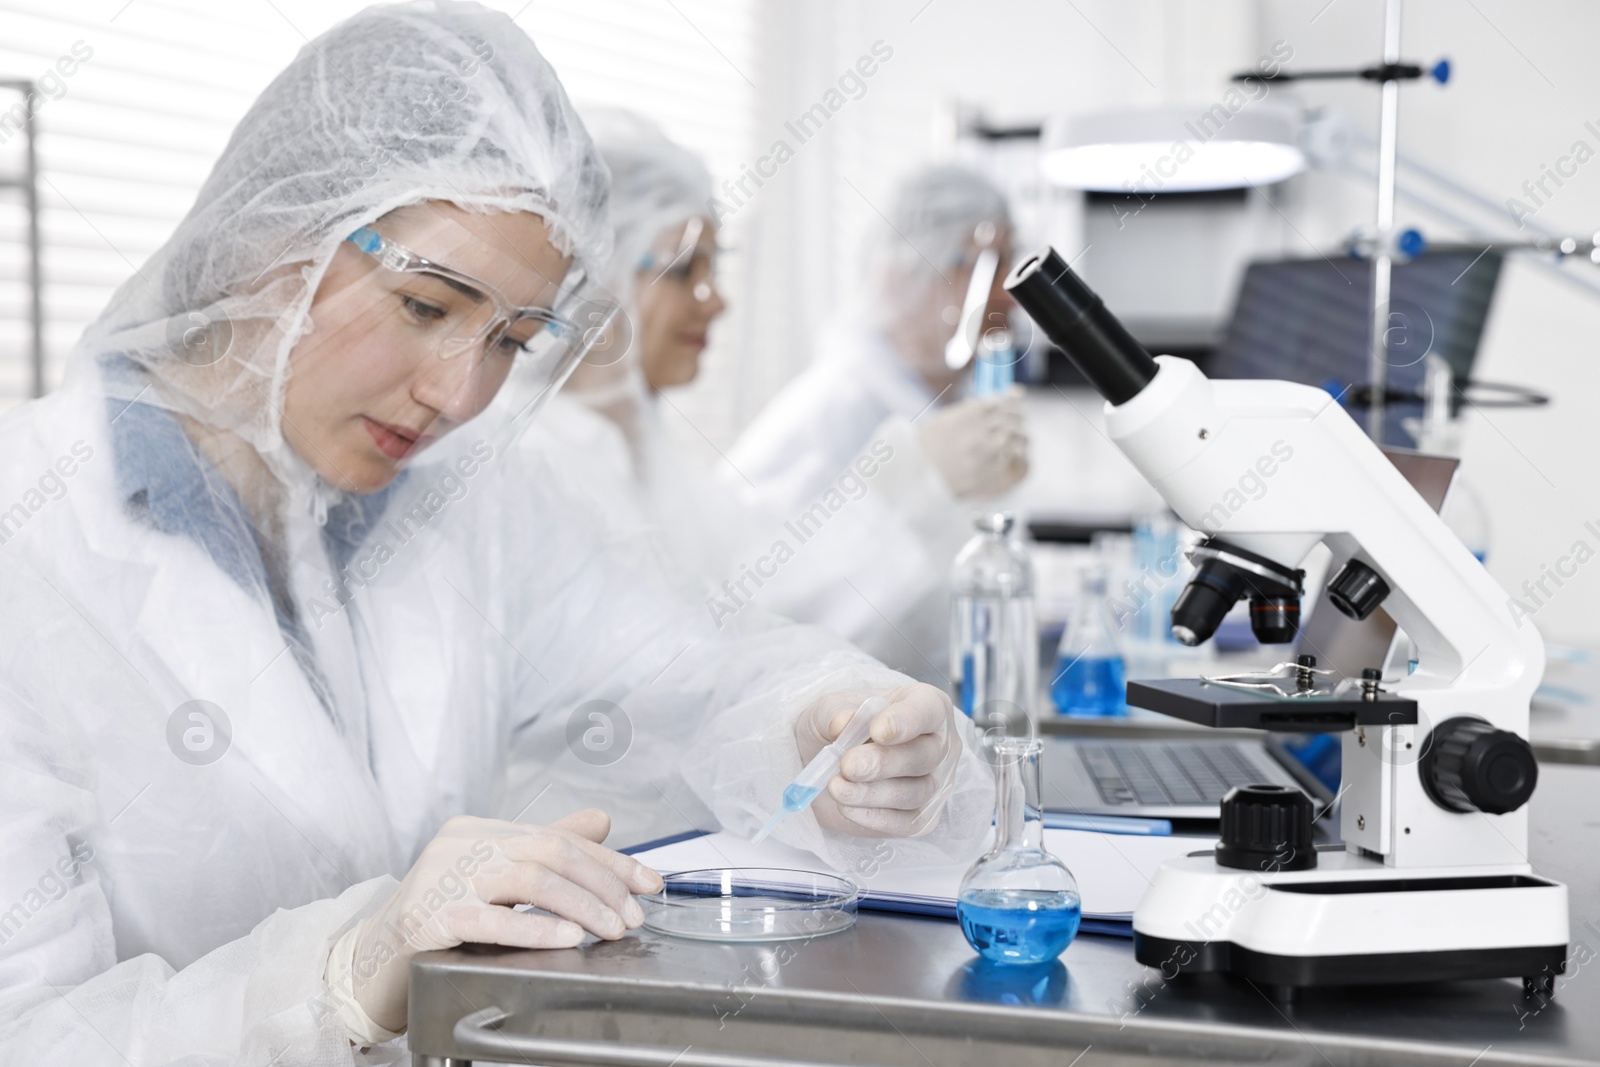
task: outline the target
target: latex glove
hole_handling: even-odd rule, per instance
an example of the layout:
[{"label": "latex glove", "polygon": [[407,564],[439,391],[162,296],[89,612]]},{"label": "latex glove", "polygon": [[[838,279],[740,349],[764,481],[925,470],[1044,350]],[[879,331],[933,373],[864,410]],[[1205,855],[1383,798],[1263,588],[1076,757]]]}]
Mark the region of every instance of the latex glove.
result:
[{"label": "latex glove", "polygon": [[[609,941],[642,924],[644,913],[630,894],[660,891],[661,876],[636,861],[600,845],[610,831],[610,818],[603,811],[587,808],[548,826],[461,816],[446,822],[384,905],[360,924],[355,946],[353,987],[356,1001],[372,1021],[393,1032],[405,1028],[410,959],[418,953],[472,942],[530,948],[566,948],[581,943],[585,930]],[[532,904],[555,914],[543,915],[512,910],[518,904]]]},{"label": "latex glove", "polygon": [[848,751],[842,758],[839,771],[810,807],[823,829],[867,837],[906,838],[918,836],[933,827],[952,788],[962,747],[954,718],[956,712],[947,695],[931,685],[916,683],[899,688],[835,693],[817,700],[798,717],[794,732],[802,766],[842,732],[863,700],[871,696],[885,696],[891,703],[873,719],[869,741]]},{"label": "latex glove", "polygon": [[918,419],[920,438],[923,450],[954,496],[962,498],[997,496],[1020,481],[1028,472],[1028,441],[1023,421],[1020,389],[1002,395],[967,399],[947,406]]}]

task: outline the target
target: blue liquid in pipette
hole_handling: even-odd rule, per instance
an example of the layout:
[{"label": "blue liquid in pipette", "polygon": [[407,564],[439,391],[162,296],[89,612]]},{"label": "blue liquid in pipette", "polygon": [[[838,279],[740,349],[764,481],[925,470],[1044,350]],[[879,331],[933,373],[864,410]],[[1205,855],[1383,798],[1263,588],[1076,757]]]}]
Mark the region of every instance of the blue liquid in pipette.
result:
[{"label": "blue liquid in pipette", "polygon": [[809,787],[796,783],[791,783],[786,789],[783,795],[783,805],[758,832],[753,841],[759,843],[772,833],[788,814],[801,811],[815,799],[822,790],[821,786]]},{"label": "blue liquid in pipette", "polygon": [[812,802],[822,791],[822,787],[807,787],[796,783],[788,786],[783,795],[783,807],[790,812],[799,812]]},{"label": "blue liquid in pipette", "polygon": [[1051,695],[1059,713],[1063,715],[1090,717],[1121,716],[1126,714],[1124,667],[1120,656],[1079,658],[1075,661],[1063,655],[1058,662],[1057,676],[1051,686]]},{"label": "blue liquid in pipette", "polygon": [[1057,958],[1075,938],[1081,922],[1081,904],[1077,895],[1060,891],[982,889],[965,892],[957,902],[958,917],[969,944],[985,959],[1003,963],[1036,964]]}]

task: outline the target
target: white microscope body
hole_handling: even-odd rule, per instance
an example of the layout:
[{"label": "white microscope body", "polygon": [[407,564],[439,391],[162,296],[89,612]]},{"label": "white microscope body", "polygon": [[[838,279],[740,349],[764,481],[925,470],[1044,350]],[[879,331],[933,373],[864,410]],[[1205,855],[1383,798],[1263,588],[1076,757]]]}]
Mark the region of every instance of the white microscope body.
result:
[{"label": "white microscope body", "polygon": [[[1455,720],[1481,720],[1469,737],[1504,730],[1526,749],[1530,700],[1545,667],[1542,640],[1532,624],[1511,614],[1506,593],[1331,395],[1320,389],[1279,381],[1211,381],[1187,360],[1159,356],[1149,377],[1149,359],[1053,252],[1022,263],[1006,283],[1020,302],[1105,394],[1108,435],[1186,523],[1220,543],[1293,572],[1319,542],[1334,556],[1330,575],[1351,559],[1373,571],[1390,590],[1381,603],[1417,648],[1416,669],[1396,682],[1382,682],[1385,698],[1415,701],[1415,714],[1353,728],[1342,737],[1341,851],[1318,851],[1309,869],[1224,866],[1209,852],[1165,863],[1136,909],[1133,921],[1138,959],[1168,971],[1229,970],[1281,988],[1479,977],[1518,977],[1546,991],[1564,967],[1568,930],[1566,888],[1537,876],[1529,865],[1527,804],[1498,813],[1475,809],[1457,792],[1447,808],[1423,758],[1435,728]],[[1121,344],[1134,346],[1132,381],[1113,357],[1097,369],[1094,361]],[[1530,750],[1524,765],[1536,781]]]},{"label": "white microscope body", "polygon": [[[1568,931],[1565,886],[1526,884],[1514,876],[1529,876],[1526,806],[1501,814],[1448,811],[1427,795],[1418,764],[1432,726],[1465,715],[1526,738],[1530,700],[1545,667],[1542,640],[1530,622],[1513,620],[1507,595],[1338,403],[1326,391],[1280,381],[1209,381],[1188,361],[1162,356],[1156,378],[1131,401],[1107,409],[1108,434],[1186,523],[1259,555],[1295,567],[1318,542],[1328,545],[1337,565],[1353,557],[1370,565],[1392,588],[1384,606],[1417,647],[1417,670],[1386,689],[1416,700],[1418,723],[1360,728],[1344,735],[1341,823],[1345,852],[1324,852],[1312,870],[1250,872],[1220,867],[1208,857],[1192,857],[1164,866],[1134,914],[1137,933],[1177,944],[1224,942],[1265,955],[1317,957],[1407,954],[1557,946],[1564,957]],[[1489,887],[1330,894],[1267,891],[1270,886],[1340,881],[1391,882],[1405,874],[1433,879],[1511,876]],[[1264,459],[1276,470],[1259,499],[1241,498],[1239,482]]]}]

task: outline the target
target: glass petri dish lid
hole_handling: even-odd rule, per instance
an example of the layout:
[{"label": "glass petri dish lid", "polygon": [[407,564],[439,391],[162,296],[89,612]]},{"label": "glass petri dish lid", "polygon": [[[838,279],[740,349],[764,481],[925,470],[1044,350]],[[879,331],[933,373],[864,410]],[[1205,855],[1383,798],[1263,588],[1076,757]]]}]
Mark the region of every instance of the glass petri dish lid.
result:
[{"label": "glass petri dish lid", "polygon": [[684,938],[717,941],[770,941],[801,940],[846,930],[855,923],[860,889],[847,878],[817,872],[770,868],[712,868],[665,875],[662,891],[637,897],[645,916],[643,927],[654,932]]}]

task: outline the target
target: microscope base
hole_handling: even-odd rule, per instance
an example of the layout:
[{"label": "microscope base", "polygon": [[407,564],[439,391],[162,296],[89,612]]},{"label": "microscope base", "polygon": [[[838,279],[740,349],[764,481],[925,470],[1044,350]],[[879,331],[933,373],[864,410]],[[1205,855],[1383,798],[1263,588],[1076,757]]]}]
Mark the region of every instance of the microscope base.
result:
[{"label": "microscope base", "polygon": [[1566,945],[1527,948],[1450,950],[1416,953],[1376,953],[1369,955],[1291,956],[1260,952],[1227,942],[1192,943],[1146,936],[1134,931],[1135,958],[1143,964],[1178,973],[1226,972],[1265,985],[1288,987],[1345,986],[1504,978],[1521,978],[1530,983],[1550,983],[1565,970]]},{"label": "microscope base", "polygon": [[1548,992],[1564,969],[1568,940],[1566,886],[1531,875],[1527,868],[1436,868],[1403,871],[1345,852],[1323,852],[1315,869],[1291,872],[1255,872],[1219,867],[1208,852],[1165,863],[1133,914],[1135,958],[1169,977],[1186,973],[1227,972],[1281,989],[1521,977],[1530,991]]}]

